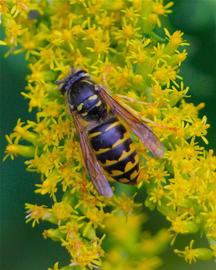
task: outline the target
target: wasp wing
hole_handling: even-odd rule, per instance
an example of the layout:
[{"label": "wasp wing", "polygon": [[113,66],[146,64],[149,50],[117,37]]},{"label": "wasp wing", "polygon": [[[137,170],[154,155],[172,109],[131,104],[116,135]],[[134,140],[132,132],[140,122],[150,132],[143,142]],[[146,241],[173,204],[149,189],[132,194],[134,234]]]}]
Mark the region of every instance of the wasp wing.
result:
[{"label": "wasp wing", "polygon": [[143,143],[153,154],[154,155],[159,157],[163,157],[164,153],[164,148],[162,144],[153,132],[150,127],[145,124],[139,120],[136,116],[132,114],[118,102],[110,96],[104,88],[100,87],[99,88],[99,94],[103,101],[110,107],[111,111],[121,117],[129,126],[133,131],[140,139]]},{"label": "wasp wing", "polygon": [[113,194],[112,190],[105,176],[104,175],[102,170],[95,156],[95,155],[90,146],[86,130],[80,122],[79,117],[77,114],[72,112],[73,117],[77,132],[79,136],[81,149],[86,169],[95,187],[100,194],[108,198],[112,196]]}]

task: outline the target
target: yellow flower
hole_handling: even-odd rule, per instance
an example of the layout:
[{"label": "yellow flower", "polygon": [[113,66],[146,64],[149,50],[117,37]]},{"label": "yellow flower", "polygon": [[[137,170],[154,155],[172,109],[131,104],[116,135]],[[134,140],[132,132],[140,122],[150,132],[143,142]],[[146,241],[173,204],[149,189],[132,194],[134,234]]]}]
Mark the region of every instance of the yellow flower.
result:
[{"label": "yellow flower", "polygon": [[56,221],[60,222],[68,218],[70,218],[70,215],[72,211],[72,207],[71,206],[68,202],[64,201],[62,202],[57,202],[53,205],[52,210],[54,217],[58,220]]},{"label": "yellow flower", "polygon": [[55,194],[57,190],[57,184],[59,181],[59,176],[57,175],[49,175],[47,179],[42,182],[42,184],[36,184],[37,189],[35,191],[36,193],[40,193],[41,195],[50,194],[55,200]]},{"label": "yellow flower", "polygon": [[7,2],[6,0],[1,0],[0,5],[0,13],[4,14],[5,12],[5,15],[8,11],[8,7]]},{"label": "yellow flower", "polygon": [[168,5],[164,6],[163,5],[162,1],[157,1],[157,2],[153,4],[153,12],[159,15],[163,15],[167,13],[170,13],[170,10],[167,10],[167,8],[171,7],[173,3],[171,1]]},{"label": "yellow flower", "polygon": [[36,223],[37,224],[39,223],[40,219],[44,219],[49,215],[47,211],[46,206],[42,206],[29,204],[27,203],[25,206],[27,210],[26,222],[33,221],[32,224],[33,228],[34,227]]},{"label": "yellow flower", "polygon": [[134,28],[134,27],[131,23],[127,23],[126,20],[123,19],[122,25],[122,29],[120,30],[116,30],[115,35],[116,40],[120,42],[126,42],[126,44],[128,44],[130,40],[134,39],[135,38],[139,38],[142,36],[139,33],[139,28]]},{"label": "yellow flower", "polygon": [[[34,121],[18,119],[12,134],[6,136],[7,144],[4,157],[24,156],[27,170],[40,174],[34,191],[39,195],[50,196],[49,206],[26,204],[27,214],[27,222],[32,221],[33,227],[42,220],[52,224],[44,231],[43,236],[58,242],[70,254],[67,266],[60,266],[57,261],[52,269],[68,270],[74,266],[78,269],[94,269],[98,267],[104,270],[117,269],[155,270],[161,263],[159,256],[169,241],[174,245],[175,239],[183,234],[190,234],[191,238],[202,233],[209,240],[209,246],[193,248],[193,241],[182,251],[175,249],[177,254],[184,257],[187,262],[210,259],[215,255],[216,223],[216,158],[212,150],[207,151],[197,143],[200,137],[207,144],[206,136],[209,125],[206,116],[199,117],[199,112],[204,106],[203,102],[197,106],[187,101],[189,88],[185,85],[179,73],[182,62],[187,58],[187,52],[183,46],[188,45],[181,31],[169,32],[161,19],[170,13],[173,2],[159,0],[111,1],[107,0],[51,1],[8,0],[1,2],[2,21],[5,37],[0,44],[9,47],[7,54],[24,52],[29,66],[29,73],[25,89],[21,93],[28,101],[29,110],[35,113]],[[111,183],[115,195],[110,200],[99,195],[84,170],[78,137],[69,109],[55,82],[64,78],[70,73],[71,66],[88,71],[94,81],[105,86],[119,102],[149,126],[163,143],[165,148],[164,158],[160,159],[151,156],[147,149],[138,139],[131,135],[140,158],[140,170],[138,180],[138,187]],[[142,203],[148,208],[162,213],[170,223],[168,230],[161,229],[154,235],[143,231],[146,216]],[[37,18],[32,19],[29,13],[32,9],[38,14]]]},{"label": "yellow flower", "polygon": [[10,159],[14,159],[15,156],[20,155],[26,157],[33,157],[35,152],[35,148],[31,146],[28,146],[22,145],[18,143],[19,139],[18,136],[14,141],[13,138],[14,136],[11,135],[11,136],[6,135],[6,139],[8,143],[7,147],[6,147],[4,160],[9,156],[12,158]]},{"label": "yellow flower", "polygon": [[172,49],[175,49],[179,47],[180,46],[184,46],[189,44],[182,39],[183,33],[180,31],[176,31],[171,35],[167,29],[166,28],[164,29],[166,36],[167,36],[169,40],[169,44]]},{"label": "yellow flower", "polygon": [[193,242],[193,239],[190,243],[190,245],[186,247],[184,251],[175,250],[176,253],[180,256],[184,257],[186,262],[190,263],[195,262],[198,260],[196,259],[203,260],[208,260],[212,258],[212,253],[210,249],[205,248],[201,248],[193,249],[194,240]]}]

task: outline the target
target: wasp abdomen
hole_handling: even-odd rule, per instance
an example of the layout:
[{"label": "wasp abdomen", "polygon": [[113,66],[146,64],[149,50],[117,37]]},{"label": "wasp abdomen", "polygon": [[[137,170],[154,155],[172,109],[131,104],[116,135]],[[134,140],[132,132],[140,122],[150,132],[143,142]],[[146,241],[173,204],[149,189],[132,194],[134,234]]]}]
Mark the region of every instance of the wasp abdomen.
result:
[{"label": "wasp abdomen", "polygon": [[135,184],[139,173],[139,160],[132,141],[127,130],[118,119],[117,117],[112,117],[95,127],[89,131],[89,137],[91,145],[95,153],[97,158],[101,165],[108,174],[114,179],[121,182],[126,183]]}]

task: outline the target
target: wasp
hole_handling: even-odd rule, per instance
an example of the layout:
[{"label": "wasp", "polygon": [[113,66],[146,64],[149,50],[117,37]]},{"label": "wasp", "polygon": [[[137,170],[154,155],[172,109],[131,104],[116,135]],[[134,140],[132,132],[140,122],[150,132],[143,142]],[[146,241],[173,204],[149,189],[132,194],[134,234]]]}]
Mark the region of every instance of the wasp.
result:
[{"label": "wasp", "polygon": [[139,172],[139,158],[129,134],[127,126],[134,132],[143,143],[155,156],[162,157],[164,150],[163,146],[149,126],[144,123],[108,94],[105,88],[97,84],[92,80],[87,72],[81,69],[72,68],[71,74],[64,79],[56,82],[60,85],[60,92],[66,96],[67,102],[79,137],[82,155],[85,167],[98,193],[106,197],[111,197],[113,193],[105,174],[122,183],[136,185]]}]

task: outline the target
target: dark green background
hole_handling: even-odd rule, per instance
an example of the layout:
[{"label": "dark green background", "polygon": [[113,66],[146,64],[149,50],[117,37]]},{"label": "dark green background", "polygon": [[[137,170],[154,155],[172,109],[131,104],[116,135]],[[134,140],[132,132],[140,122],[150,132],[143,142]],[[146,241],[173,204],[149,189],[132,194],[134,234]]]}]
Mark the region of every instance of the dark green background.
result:
[{"label": "dark green background", "polygon": [[[40,197],[34,194],[34,185],[37,181],[38,175],[26,172],[22,157],[14,161],[8,160],[1,164],[1,170],[0,219],[1,239],[0,269],[9,270],[43,270],[54,264],[60,258],[62,262],[67,262],[67,256],[62,248],[56,243],[42,238],[41,233],[46,226],[46,223],[35,228],[37,229],[32,229],[30,224],[25,224],[24,218],[25,218],[24,206],[25,202],[40,203]],[[189,55],[186,62],[183,65],[181,73],[185,80],[185,84],[190,86],[191,102],[198,104],[204,101],[207,106],[201,111],[201,115],[207,115],[211,126],[208,135],[209,144],[208,148],[215,148],[216,138],[216,124],[215,120],[216,112],[216,0],[182,0],[177,2],[174,7],[174,13],[169,16],[168,27],[171,31],[173,30],[180,29],[185,32],[185,39],[189,41],[191,45],[188,49]],[[25,85],[25,77],[28,71],[23,55],[11,56],[5,60],[2,54],[6,51],[1,47],[0,51],[1,65],[0,63],[1,110],[1,159],[6,143],[3,135],[10,133],[15,125],[18,117],[24,120],[29,118],[27,103],[20,94],[20,90],[24,89]],[[201,270],[205,269],[212,270],[216,269],[216,265],[213,261],[201,262],[191,265],[186,264],[183,260],[174,255],[171,248],[164,252],[164,264],[159,270],[194,270],[192,269]],[[155,213],[151,213],[150,228],[161,221],[164,225],[164,218]],[[182,239],[182,243],[188,239]],[[31,114],[31,118],[35,117]]]}]

